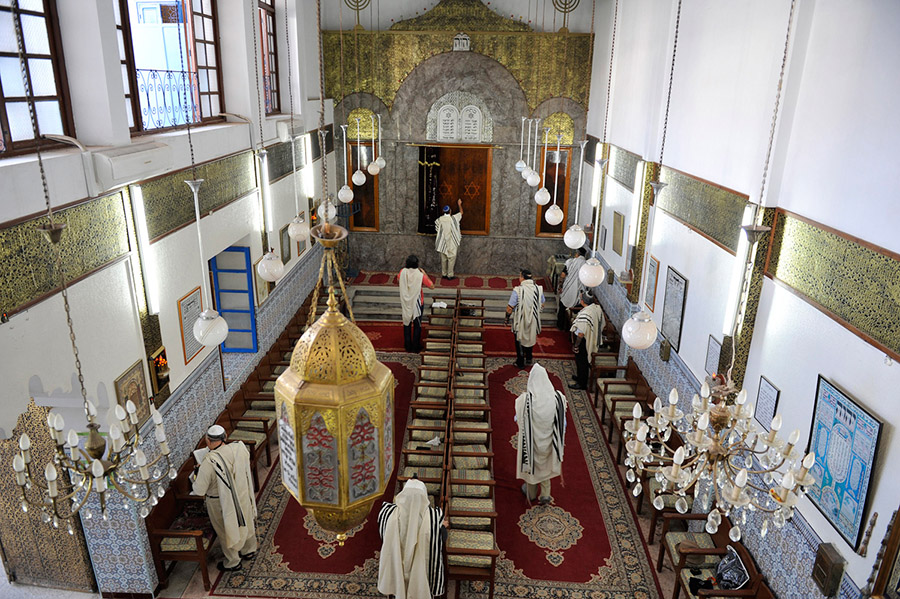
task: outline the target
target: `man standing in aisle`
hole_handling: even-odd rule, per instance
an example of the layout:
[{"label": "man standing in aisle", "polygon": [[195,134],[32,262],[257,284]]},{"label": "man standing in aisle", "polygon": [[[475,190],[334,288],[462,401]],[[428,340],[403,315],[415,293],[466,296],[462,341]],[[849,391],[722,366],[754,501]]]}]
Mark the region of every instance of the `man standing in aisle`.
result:
[{"label": "man standing in aisle", "polygon": [[577,306],[584,288],[584,286],[578,275],[581,268],[585,263],[586,250],[582,247],[576,251],[575,256],[567,260],[564,271],[560,274],[560,293],[558,299],[558,318],[557,325],[560,330],[565,330],[569,329],[567,309],[571,309]]},{"label": "man standing in aisle", "polygon": [[581,301],[582,308],[574,320],[570,330],[575,336],[575,346],[576,378],[574,384],[570,384],[568,388],[586,390],[589,380],[591,356],[598,351],[603,342],[602,332],[606,323],[603,311],[596,298],[586,290]]},{"label": "man standing in aisle", "polygon": [[428,599],[445,594],[445,584],[443,548],[446,540],[448,522],[440,508],[430,507],[426,484],[414,478],[407,481],[393,503],[385,502],[378,515],[378,530],[383,542],[379,558],[378,591],[386,595],[393,595],[395,599]]},{"label": "man standing in aisle", "polygon": [[229,572],[241,570],[241,559],[251,559],[257,550],[257,540],[255,531],[256,503],[251,474],[250,454],[243,442],[226,443],[226,431],[221,425],[213,425],[207,430],[206,443],[209,450],[203,458],[193,482],[192,493],[206,497],[205,503],[211,523],[221,543],[225,560],[218,563],[218,570]]},{"label": "man standing in aisle", "polygon": [[542,287],[534,283],[532,272],[528,269],[521,270],[520,284],[512,292],[506,310],[506,324],[509,324],[512,316],[512,329],[515,339],[515,345],[517,358],[515,363],[518,368],[523,368],[532,364],[533,356],[533,347],[536,342],[537,336],[541,331],[540,315],[545,299]]},{"label": "man standing in aisle", "polygon": [[399,272],[399,283],[402,319],[404,328],[404,337],[405,351],[418,354],[421,350],[421,316],[423,312],[424,300],[423,286],[433,289],[434,285],[425,272],[419,266],[419,261],[417,255],[411,255],[406,258],[405,268]]},{"label": "man standing in aisle", "polygon": [[458,249],[461,241],[460,222],[463,216],[462,201],[458,199],[459,212],[451,216],[451,209],[449,205],[444,206],[442,215],[435,221],[436,231],[435,249],[441,254],[441,265],[442,279],[455,280],[454,270]]},{"label": "man standing in aisle", "polygon": [[525,481],[522,490],[529,501],[537,498],[542,506],[551,502],[551,479],[561,475],[565,437],[567,401],[563,394],[555,390],[545,369],[539,364],[535,364],[529,375],[526,392],[520,395],[515,401],[516,421],[518,425],[516,477]]}]

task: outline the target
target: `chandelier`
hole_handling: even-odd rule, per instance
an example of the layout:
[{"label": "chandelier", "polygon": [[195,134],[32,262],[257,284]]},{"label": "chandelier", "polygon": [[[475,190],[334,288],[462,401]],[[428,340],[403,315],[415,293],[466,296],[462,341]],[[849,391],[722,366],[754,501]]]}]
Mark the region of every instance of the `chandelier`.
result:
[{"label": "chandelier", "polygon": [[[670,392],[666,406],[658,397],[654,402],[652,415],[644,419],[640,403],[636,403],[632,413],[633,418],[625,423],[627,481],[634,482],[644,474],[655,477],[661,488],[651,502],[658,511],[664,507],[663,492],[677,495],[675,507],[680,514],[689,510],[687,496],[692,493],[705,508],[713,499],[715,506],[708,514],[705,531],[713,535],[726,515],[735,523],[729,531],[729,537],[736,542],[741,538],[740,524],[746,523],[748,513],[756,511],[766,514],[759,531],[761,538],[766,536],[770,522],[779,529],[792,517],[795,504],[816,481],[809,471],[815,463],[814,452],[804,456],[796,445],[800,438],[800,430],[794,430],[786,441],[777,436],[783,422],[779,414],[772,419],[769,433],[760,429],[754,421],[754,406],[746,404],[747,394],[743,389],[737,392],[730,378],[730,370],[724,383],[713,387],[704,381],[699,395],[694,394],[689,415],[678,408],[679,396],[675,388]],[[635,497],[643,491],[639,480],[633,489]]]},{"label": "chandelier", "polygon": [[150,412],[155,425],[155,435],[161,453],[150,462],[140,446],[138,407],[131,400],[110,410],[109,434],[110,446],[100,434],[96,405],[88,399],[71,314],[61,253],[60,242],[67,224],[56,221],[51,205],[43,162],[32,87],[26,74],[24,45],[20,23],[18,1],[11,4],[19,59],[36,147],[36,155],[43,187],[48,223],[37,228],[54,248],[56,266],[82,401],[87,421],[87,440],[82,448],[78,433],[72,428],[65,434],[65,421],[59,413],[49,412],[47,420],[50,436],[55,444],[54,456],[40,469],[33,461],[30,436],[22,434],[19,439],[20,452],[14,457],[12,466],[22,495],[21,508],[25,512],[32,508],[39,510],[42,521],[58,529],[63,523],[69,534],[74,534],[73,516],[80,513],[85,520],[93,518],[93,514],[86,504],[93,492],[99,499],[100,515],[104,521],[108,519],[107,506],[110,500],[110,487],[125,497],[141,505],[140,513],[144,518],[165,493],[165,478],[175,479],[177,473],[170,463],[168,442],[160,413],[151,405]]}]

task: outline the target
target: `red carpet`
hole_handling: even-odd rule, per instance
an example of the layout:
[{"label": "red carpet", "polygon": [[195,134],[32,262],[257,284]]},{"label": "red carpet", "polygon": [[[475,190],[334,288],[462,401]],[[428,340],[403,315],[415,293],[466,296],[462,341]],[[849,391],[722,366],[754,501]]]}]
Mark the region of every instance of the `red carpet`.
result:
[{"label": "red carpet", "polygon": [[[367,336],[373,344],[376,351],[389,352],[401,352],[405,351],[403,333],[403,326],[401,322],[371,322],[357,321],[356,324]],[[423,342],[427,335],[423,329]]]},{"label": "red carpet", "polygon": [[[554,328],[544,328],[538,336],[537,341],[533,351],[535,358],[574,359],[574,355],[571,348],[570,334]],[[486,327],[485,344],[485,354],[492,356],[504,356],[515,357],[514,337],[508,326],[496,325],[490,325]]]},{"label": "red carpet", "polygon": [[[478,275],[458,275],[454,280],[442,280],[439,273],[428,273],[437,288],[495,289],[506,290],[512,290],[519,282],[519,275],[482,276]],[[398,285],[398,273],[362,271],[349,284],[354,285]],[[536,277],[535,280],[538,285],[542,285],[545,290],[549,289],[547,282],[543,277]]]}]

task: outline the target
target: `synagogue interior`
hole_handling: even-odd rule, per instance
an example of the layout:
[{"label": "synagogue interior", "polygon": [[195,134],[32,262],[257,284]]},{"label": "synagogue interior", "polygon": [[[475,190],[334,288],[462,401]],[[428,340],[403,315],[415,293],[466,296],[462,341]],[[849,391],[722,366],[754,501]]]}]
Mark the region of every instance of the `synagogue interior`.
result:
[{"label": "synagogue interior", "polygon": [[900,3],[887,0],[0,0],[0,563],[0,597],[15,599],[251,597],[317,599],[398,597],[675,599],[706,597],[900,599],[900,480],[889,473],[900,456],[900,364],[900,206],[876,173],[898,174]]}]

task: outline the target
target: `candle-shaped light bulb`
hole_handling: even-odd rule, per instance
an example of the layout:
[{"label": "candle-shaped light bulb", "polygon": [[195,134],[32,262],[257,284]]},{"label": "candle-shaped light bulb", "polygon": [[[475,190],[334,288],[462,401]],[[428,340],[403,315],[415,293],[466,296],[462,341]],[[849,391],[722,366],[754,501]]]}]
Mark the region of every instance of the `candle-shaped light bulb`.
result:
[{"label": "candle-shaped light bulb", "polygon": [[735,477],[734,486],[731,491],[731,495],[730,499],[732,503],[737,503],[743,490],[747,483],[748,473],[746,468],[742,468]]},{"label": "candle-shaped light bulb", "polygon": [[136,449],[134,456],[135,462],[138,467],[141,479],[145,481],[149,479],[149,474],[148,469],[146,465],[147,461],[146,457],[144,453],[141,449]]},{"label": "candle-shaped light bulb", "polygon": [[132,400],[128,400],[126,403],[126,411],[128,412],[129,418],[131,423],[136,425],[138,422],[137,411],[136,406]]},{"label": "candle-shaped light bulb", "polygon": [[677,448],[673,457],[672,473],[673,478],[679,476],[685,456],[684,446]]},{"label": "candle-shaped light bulb", "polygon": [[57,482],[58,474],[57,470],[53,462],[48,462],[45,467],[45,472],[44,472],[48,487],[48,496],[55,499],[58,495]]},{"label": "candle-shaped light bulb", "polygon": [[114,422],[110,426],[109,431],[109,435],[112,440],[112,450],[117,453],[121,451],[124,445],[124,437],[120,425]]},{"label": "candle-shaped light bulb", "polygon": [[640,425],[640,419],[642,415],[642,409],[640,403],[636,402],[633,407],[632,413],[633,417],[632,425],[632,429],[636,432]]},{"label": "candle-shaped light bulb", "polygon": [[61,414],[56,414],[54,420],[54,437],[56,442],[58,446],[62,446],[65,442],[65,433],[64,435],[65,424],[64,420]]},{"label": "candle-shaped light bulb", "polygon": [[749,420],[754,416],[755,410],[755,404],[746,403],[741,409],[741,414],[743,418]]},{"label": "candle-shaped light bulb", "polygon": [[788,443],[793,446],[797,444],[800,438],[801,432],[799,429],[795,429],[791,434],[789,437]]},{"label": "candle-shaped light bulb", "polygon": [[18,454],[13,457],[13,468],[16,474],[16,480],[17,484],[21,487],[26,484],[25,463],[21,455]]},{"label": "candle-shaped light bulb", "polygon": [[91,419],[97,416],[97,409],[95,404],[89,400],[86,400],[87,412],[89,419]]},{"label": "candle-shaped light bulb", "polygon": [[776,432],[779,431],[782,425],[782,418],[780,414],[774,416],[771,422],[771,427],[770,425],[771,430]]},{"label": "candle-shaped light bulb", "polygon": [[788,471],[783,477],[781,483],[781,487],[786,490],[790,490],[794,487],[795,481],[794,476],[792,472]]},{"label": "candle-shaped light bulb", "polygon": [[741,406],[745,404],[747,400],[747,393],[745,389],[741,389],[736,398],[735,401],[736,404]]},{"label": "candle-shaped light bulb", "polygon": [[696,429],[694,435],[694,445],[700,445],[703,441],[704,436],[707,429],[709,425],[709,416],[708,412],[704,412],[697,420]]},{"label": "candle-shaped light bulb", "polygon": [[103,466],[100,460],[96,459],[92,462],[91,470],[92,474],[95,478],[99,478],[103,476],[105,471]]},{"label": "candle-shaped light bulb", "polygon": [[802,462],[803,467],[808,470],[810,469],[815,465],[816,457],[814,453],[810,452],[805,457]]},{"label": "candle-shaped light bulb", "polygon": [[709,398],[710,396],[710,387],[708,383],[709,382],[704,381],[701,386],[700,392],[700,396],[703,398]]},{"label": "candle-shaped light bulb", "polygon": [[94,477],[94,482],[97,492],[104,493],[107,488],[105,476],[105,469],[99,459],[95,459],[92,464],[91,468],[91,472]]},{"label": "candle-shaped light bulb", "polygon": [[170,453],[169,448],[167,442],[165,431],[162,427],[158,427],[155,431],[155,435],[156,439],[160,446],[160,451],[163,455],[167,455]]},{"label": "candle-shaped light bulb", "polygon": [[23,452],[30,450],[31,446],[30,439],[27,434],[23,433],[20,437],[19,442],[19,447]]},{"label": "candle-shaped light bulb", "polygon": [[163,419],[159,411],[154,408],[151,408],[150,414],[153,421],[155,425],[160,425],[163,423]]},{"label": "candle-shaped light bulb", "polygon": [[663,405],[661,400],[658,396],[654,401],[653,406],[654,412],[658,413],[663,409]]},{"label": "candle-shaped light bulb", "polygon": [[79,439],[77,434],[74,429],[70,429],[67,436],[67,444],[69,448],[70,452],[70,456],[73,460],[76,459],[76,455],[79,444]]},{"label": "candle-shaped light bulb", "polygon": [[636,437],[639,442],[644,443],[649,430],[649,428],[646,424],[642,424],[638,429]]},{"label": "candle-shaped light bulb", "polygon": [[669,420],[674,421],[676,413],[676,407],[679,399],[677,390],[673,388],[670,393],[668,397],[669,408],[668,411],[668,416]]}]

